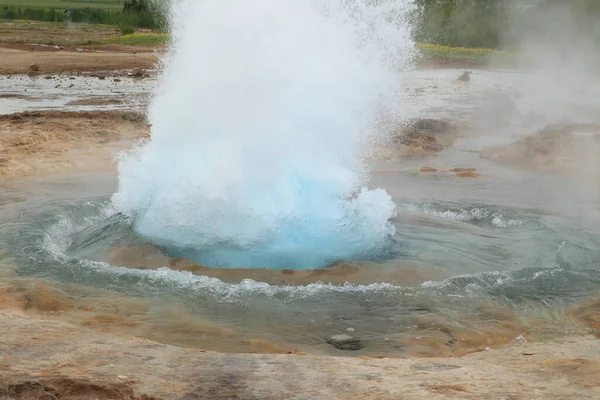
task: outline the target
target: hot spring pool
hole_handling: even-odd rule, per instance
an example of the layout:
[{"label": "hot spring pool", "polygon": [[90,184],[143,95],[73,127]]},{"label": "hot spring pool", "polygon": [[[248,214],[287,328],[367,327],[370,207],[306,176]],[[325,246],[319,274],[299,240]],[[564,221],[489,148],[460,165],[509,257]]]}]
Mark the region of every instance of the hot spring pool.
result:
[{"label": "hot spring pool", "polygon": [[[492,348],[512,341],[535,340],[589,331],[579,308],[600,294],[599,193],[596,179],[545,173],[494,164],[477,155],[482,146],[509,142],[551,121],[598,122],[596,85],[555,79],[550,91],[544,74],[512,71],[476,71],[469,85],[455,82],[462,70],[411,68],[407,52],[413,47],[406,27],[389,26],[385,5],[340,11],[336,0],[317,13],[304,3],[266,2],[236,2],[235,13],[209,2],[186,2],[176,14],[175,37],[178,46],[160,79],[149,112],[153,138],[119,161],[119,173],[71,174],[0,180],[0,289],[25,297],[29,309],[98,329],[145,337],[170,344],[230,352],[306,352],[335,355],[393,354],[405,356],[457,355]],[[469,122],[474,131],[433,157],[362,159],[363,150],[380,143],[373,133],[388,121],[413,117],[447,118]],[[482,176],[462,178],[452,173],[421,173],[419,168],[432,165],[446,170],[456,167],[475,168]],[[27,86],[32,97],[44,83]],[[564,83],[560,96],[551,96]]]}]

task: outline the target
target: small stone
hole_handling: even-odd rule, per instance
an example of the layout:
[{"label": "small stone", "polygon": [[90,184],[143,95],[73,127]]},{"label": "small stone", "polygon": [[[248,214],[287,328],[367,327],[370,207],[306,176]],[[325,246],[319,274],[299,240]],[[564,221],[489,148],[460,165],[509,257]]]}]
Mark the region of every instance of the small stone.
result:
[{"label": "small stone", "polygon": [[478,174],[472,171],[463,171],[461,172],[456,172],[456,176],[462,178],[476,178],[480,176],[480,174]]},{"label": "small stone", "polygon": [[134,77],[138,78],[142,78],[144,75],[144,70],[140,68],[134,68],[131,75]]},{"label": "small stone", "polygon": [[325,341],[331,345],[341,350],[347,350],[354,351],[362,349],[362,345],[361,340],[345,334],[341,334],[339,335],[334,335]]},{"label": "small stone", "polygon": [[457,81],[463,82],[467,82],[470,81],[470,76],[471,72],[469,71],[465,71],[464,73],[457,78]]},{"label": "small stone", "polygon": [[38,64],[36,63],[34,63],[29,66],[29,71],[34,72],[40,71],[38,70],[40,69]]},{"label": "small stone", "polygon": [[475,172],[476,170],[476,168],[452,168],[454,169],[450,169],[450,172],[460,173],[461,172]]},{"label": "small stone", "polygon": [[345,330],[348,332],[354,332],[354,328],[350,327]]}]

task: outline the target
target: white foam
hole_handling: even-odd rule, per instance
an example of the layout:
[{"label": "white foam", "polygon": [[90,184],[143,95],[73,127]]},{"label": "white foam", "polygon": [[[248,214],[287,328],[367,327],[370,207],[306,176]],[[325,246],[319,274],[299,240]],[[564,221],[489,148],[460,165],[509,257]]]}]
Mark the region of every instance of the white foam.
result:
[{"label": "white foam", "polygon": [[342,285],[335,285],[318,282],[302,286],[290,285],[271,285],[267,283],[246,279],[237,284],[227,283],[217,278],[196,275],[186,271],[175,271],[165,267],[154,270],[140,270],[114,266],[107,263],[86,260],[82,262],[82,267],[106,274],[116,276],[127,276],[139,278],[152,284],[173,285],[181,289],[189,290],[196,293],[212,294],[224,301],[231,300],[252,295],[264,295],[270,297],[283,297],[287,300],[311,297],[323,294],[342,293],[381,293],[379,292],[401,290],[402,287],[386,283],[377,283],[366,285],[353,284],[348,282]]},{"label": "white foam", "polygon": [[[44,236],[41,246],[53,256],[59,259],[64,259],[69,258],[65,253],[72,243],[72,235],[94,225],[106,219],[117,212],[112,204],[101,204],[98,212],[88,215],[80,221],[76,222],[70,216],[62,215],[57,223],[49,227]],[[92,202],[87,202],[84,206],[95,207],[99,205]]]},{"label": "white foam", "polygon": [[112,200],[123,213],[135,219],[135,229],[145,237],[210,267],[296,269],[315,268],[337,259],[352,260],[375,257],[386,250],[395,229],[389,221],[396,211],[391,198],[383,189],[367,190],[368,174],[361,157],[373,139],[380,104],[400,112],[398,66],[408,59],[404,52],[412,47],[407,24],[401,22],[402,13],[412,4],[409,0],[386,2],[331,0],[220,0],[184,1],[173,2],[174,51],[169,55],[159,91],[150,109],[151,141],[119,162],[119,190]]},{"label": "white foam", "polygon": [[[199,293],[213,294],[221,300],[234,300],[244,296],[259,295],[284,297],[288,299],[296,299],[320,295],[326,293],[372,293],[401,290],[402,287],[386,283],[377,283],[366,285],[360,285],[347,282],[342,285],[335,285],[318,282],[302,286],[286,285],[279,286],[247,279],[242,280],[239,284],[226,283],[217,278],[195,275],[187,271],[175,271],[165,266],[155,270],[141,270],[115,266],[108,263],[89,260],[77,260],[79,267],[87,271],[94,271],[106,276],[129,277],[137,278],[145,281],[151,285],[174,285],[179,288]],[[82,221],[76,222],[68,216],[61,217],[59,221],[48,229],[43,240],[42,247],[54,258],[63,262],[71,258],[65,253],[72,243],[71,236],[106,219],[115,213],[114,208],[110,205],[102,208],[98,213],[85,217]]]},{"label": "white foam", "polygon": [[528,222],[526,219],[515,219],[507,218],[499,212],[485,208],[475,207],[463,208],[457,211],[447,209],[445,210],[431,204],[418,205],[412,204],[402,204],[403,208],[410,212],[417,213],[421,213],[434,216],[445,219],[464,222],[489,220],[492,225],[498,228],[506,228],[524,225]]}]

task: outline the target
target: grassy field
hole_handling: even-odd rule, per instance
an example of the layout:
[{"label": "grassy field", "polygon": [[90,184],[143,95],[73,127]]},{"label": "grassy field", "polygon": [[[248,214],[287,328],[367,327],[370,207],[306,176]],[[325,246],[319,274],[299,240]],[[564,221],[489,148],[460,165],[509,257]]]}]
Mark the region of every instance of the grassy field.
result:
[{"label": "grassy field", "polygon": [[27,21],[16,20],[6,21],[0,20],[0,43],[13,44],[29,44],[33,43],[42,44],[71,45],[75,45],[79,42],[84,41],[101,41],[105,39],[114,37],[119,35],[119,31],[116,26],[96,24],[72,24],[53,22]]},{"label": "grassy field", "polygon": [[[7,21],[0,20],[0,43],[23,43],[55,44],[70,46],[82,46],[91,45],[95,46],[112,45],[161,47],[168,43],[170,38],[169,34],[151,32],[147,29],[128,35],[120,35],[119,29],[114,25],[91,24],[72,24],[56,22],[46,22],[13,20]],[[509,52],[483,48],[467,48],[440,46],[427,43],[416,43],[417,55],[420,62],[427,64],[459,63],[477,65],[486,65],[491,63],[512,64],[515,60],[515,55]]]},{"label": "grassy field", "polygon": [[107,10],[121,11],[123,8],[124,0],[0,0],[0,7],[8,6],[9,7],[34,8],[54,8],[58,9],[75,8],[95,8]]},{"label": "grassy field", "polygon": [[437,63],[454,62],[477,65],[493,63],[509,63],[514,62],[515,55],[509,52],[485,48],[468,48],[441,46],[428,43],[416,43],[415,47],[418,51],[421,61]]}]

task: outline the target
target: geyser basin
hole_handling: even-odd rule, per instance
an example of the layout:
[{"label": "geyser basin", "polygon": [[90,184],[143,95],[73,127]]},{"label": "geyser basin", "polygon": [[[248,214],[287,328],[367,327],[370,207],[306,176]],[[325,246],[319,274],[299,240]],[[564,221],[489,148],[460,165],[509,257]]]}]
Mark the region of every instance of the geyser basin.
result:
[{"label": "geyser basin", "polygon": [[232,1],[173,2],[174,51],[168,56],[159,91],[148,114],[152,127],[152,140],[119,162],[120,186],[112,200],[118,209],[133,219],[136,232],[175,255],[188,257],[208,267],[237,268],[310,269],[335,261],[384,258],[395,230],[389,219],[395,215],[395,205],[384,189],[367,190],[368,174],[360,156],[373,141],[378,103],[396,109],[397,74],[390,67],[400,60],[391,56],[410,46],[406,32],[395,25],[397,19],[387,17],[401,13],[404,2],[381,6],[368,6],[359,0],[350,6],[344,1],[291,1],[242,0]]}]

